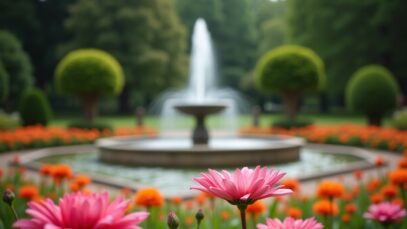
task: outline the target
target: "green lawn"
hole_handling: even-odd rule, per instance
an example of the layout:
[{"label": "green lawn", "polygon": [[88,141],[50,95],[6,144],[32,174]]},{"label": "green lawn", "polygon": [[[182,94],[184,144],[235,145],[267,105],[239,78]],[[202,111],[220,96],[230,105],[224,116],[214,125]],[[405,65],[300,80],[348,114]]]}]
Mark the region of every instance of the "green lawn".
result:
[{"label": "green lawn", "polygon": [[[348,123],[365,124],[365,120],[363,116],[347,115],[319,114],[303,114],[299,117],[313,120],[315,124],[322,125],[326,125]],[[134,116],[105,116],[97,119],[101,122],[109,123],[115,127],[130,127],[135,126],[135,120]],[[193,122],[192,118],[186,117],[175,119],[170,119],[169,121],[173,127],[182,128],[190,128],[193,126]],[[282,115],[276,114],[270,114],[266,115],[262,115],[260,122],[261,126],[265,127],[270,125],[272,121],[282,117]],[[78,117],[56,117],[51,124],[57,126],[65,126],[69,123],[75,120],[78,120]],[[150,127],[159,128],[161,127],[160,117],[154,116],[147,116],[145,119],[145,124]],[[215,128],[221,126],[225,126],[221,124],[229,120],[224,118],[214,116],[209,118],[208,122],[210,128]],[[240,127],[250,126],[251,122],[251,117],[248,115],[241,115],[237,120],[237,126]],[[385,124],[389,123],[389,119],[385,119]]]}]

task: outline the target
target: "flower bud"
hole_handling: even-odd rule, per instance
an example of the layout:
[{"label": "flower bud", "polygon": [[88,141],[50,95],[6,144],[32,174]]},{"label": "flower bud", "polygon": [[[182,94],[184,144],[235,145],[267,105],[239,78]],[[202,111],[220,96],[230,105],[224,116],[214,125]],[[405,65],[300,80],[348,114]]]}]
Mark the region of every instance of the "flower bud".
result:
[{"label": "flower bud", "polygon": [[199,225],[204,218],[204,214],[202,210],[203,209],[199,209],[195,216],[195,217],[197,221]]},{"label": "flower bud", "polygon": [[15,197],[15,195],[10,189],[6,189],[3,194],[3,201],[9,205],[11,206]]},{"label": "flower bud", "polygon": [[171,229],[177,229],[179,225],[179,220],[175,213],[171,211],[172,212],[169,212],[167,220],[168,227]]}]

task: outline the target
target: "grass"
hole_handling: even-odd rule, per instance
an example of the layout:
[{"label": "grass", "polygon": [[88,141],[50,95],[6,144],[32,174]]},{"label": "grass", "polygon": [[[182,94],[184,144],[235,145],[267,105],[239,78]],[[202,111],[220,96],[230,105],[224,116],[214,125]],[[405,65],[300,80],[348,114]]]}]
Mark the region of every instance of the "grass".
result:
[{"label": "grass", "polygon": [[[349,115],[323,114],[303,114],[299,116],[301,118],[313,120],[316,125],[336,125],[344,123],[366,124],[365,118],[363,116]],[[229,127],[234,128],[249,126],[251,125],[252,119],[250,115],[242,115],[236,118],[216,116],[209,117],[208,124],[210,128],[222,128]],[[109,123],[114,127],[131,127],[136,125],[134,116],[128,115],[130,116],[106,116],[98,118],[99,122]],[[182,129],[191,128],[194,124],[193,119],[190,117],[183,116],[178,118],[164,117],[166,121],[168,129],[176,128],[177,129]],[[265,114],[261,116],[260,123],[261,127],[268,127],[273,121],[283,117],[281,114]],[[68,116],[70,117],[57,117],[52,121],[51,125],[64,127],[68,124],[80,118],[78,117]],[[144,121],[147,126],[159,129],[164,124],[161,122],[162,118],[157,116],[146,116]],[[389,124],[389,119],[386,119],[384,123]]]}]

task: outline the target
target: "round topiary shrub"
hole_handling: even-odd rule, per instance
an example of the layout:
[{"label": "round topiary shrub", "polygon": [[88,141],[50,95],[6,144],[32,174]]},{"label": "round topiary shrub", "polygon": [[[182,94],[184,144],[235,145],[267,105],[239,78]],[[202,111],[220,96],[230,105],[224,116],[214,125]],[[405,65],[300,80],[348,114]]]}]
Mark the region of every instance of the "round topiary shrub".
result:
[{"label": "round topiary shrub", "polygon": [[70,52],[61,60],[56,69],[55,77],[57,89],[63,94],[76,96],[80,98],[85,112],[85,118],[89,121],[93,121],[97,114],[97,106],[100,96],[107,96],[116,95],[120,93],[123,87],[124,83],[123,71],[120,65],[114,57],[104,51],[93,49],[83,49]]},{"label": "round topiary shrub", "polygon": [[398,112],[397,113],[394,117],[392,121],[392,126],[400,130],[407,130],[407,108],[404,108],[404,109]]},{"label": "round topiary shrub", "polygon": [[255,70],[255,84],[258,89],[265,92],[274,92],[280,94],[282,97],[286,114],[289,120],[294,120],[297,114],[298,104],[301,97],[306,91],[316,91],[323,88],[325,81],[324,64],[320,57],[310,49],[301,46],[291,45],[285,45],[272,50],[265,54],[259,61]]},{"label": "round topiary shrub", "polygon": [[8,75],[3,66],[1,62],[0,63],[0,102],[2,102],[7,98],[8,92]]},{"label": "round topiary shrub", "polygon": [[396,108],[399,89],[398,85],[393,76],[387,69],[379,65],[368,65],[357,70],[352,76],[346,88],[346,102],[349,109],[353,111],[361,113],[367,116],[369,125],[373,125],[380,126],[382,121],[383,116],[387,113],[392,112]]},{"label": "round topiary shrub", "polygon": [[26,90],[22,97],[20,105],[20,116],[23,126],[35,125],[40,124],[46,126],[50,120],[52,115],[52,111],[48,102],[44,94],[41,90],[35,88],[31,88]]}]

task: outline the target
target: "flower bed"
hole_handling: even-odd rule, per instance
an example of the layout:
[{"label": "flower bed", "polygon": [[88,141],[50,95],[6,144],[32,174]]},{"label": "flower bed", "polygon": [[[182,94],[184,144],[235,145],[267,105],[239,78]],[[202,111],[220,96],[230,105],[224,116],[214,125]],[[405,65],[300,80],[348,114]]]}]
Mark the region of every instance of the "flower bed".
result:
[{"label": "flower bed", "polygon": [[249,135],[262,136],[275,134],[280,135],[284,135],[299,136],[305,138],[308,142],[324,144],[337,144],[373,148],[385,150],[402,152],[403,150],[407,149],[407,131],[401,131],[391,128],[369,127],[351,124],[345,124],[347,125],[331,126],[313,126],[302,128],[285,129],[275,128],[258,128],[254,127],[244,128],[240,130],[240,133],[244,135]]},{"label": "flower bed", "polygon": [[92,143],[100,137],[111,136],[135,135],[144,136],[151,136],[156,134],[156,130],[147,127],[139,128],[119,128],[112,132],[108,130],[103,131],[93,130],[89,130],[70,128],[47,127],[39,126],[32,126],[28,127],[24,127],[11,131],[0,131],[0,152],[7,151],[54,146],[81,144],[87,144]]}]

